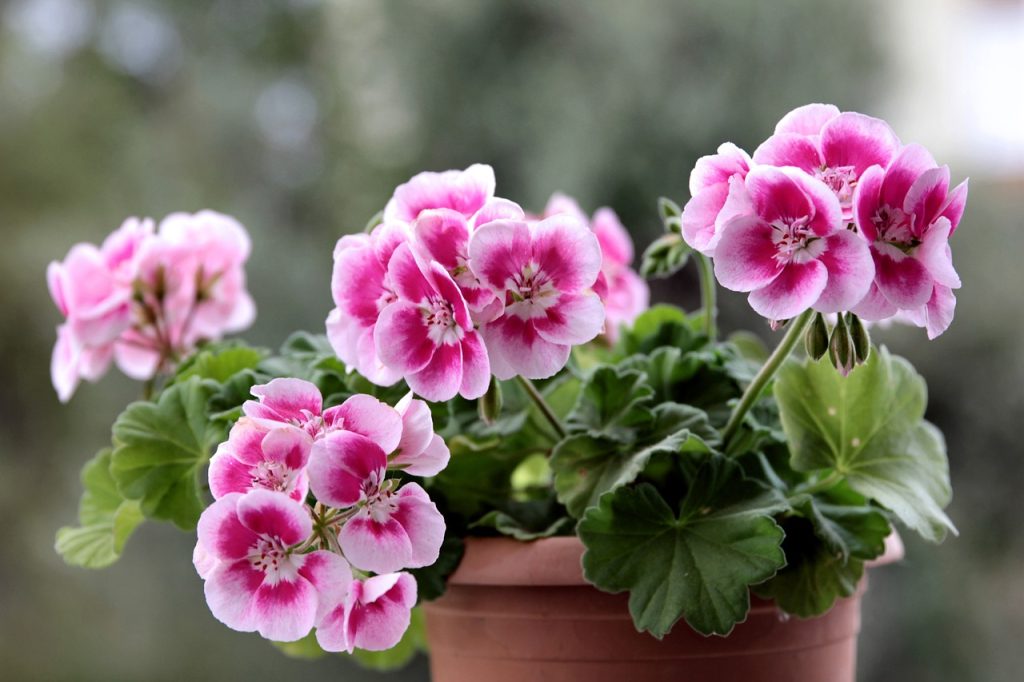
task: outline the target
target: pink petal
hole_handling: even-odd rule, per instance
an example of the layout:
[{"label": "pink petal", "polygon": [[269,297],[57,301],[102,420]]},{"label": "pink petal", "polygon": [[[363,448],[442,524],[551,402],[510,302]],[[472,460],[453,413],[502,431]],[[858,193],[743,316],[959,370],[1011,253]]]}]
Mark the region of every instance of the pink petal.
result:
[{"label": "pink petal", "polygon": [[604,207],[598,209],[595,213],[591,223],[591,227],[597,237],[603,256],[603,262],[627,266],[633,261],[634,255],[633,241],[617,215],[612,209]]},{"label": "pink petal", "polygon": [[560,296],[557,303],[546,310],[546,316],[533,318],[532,322],[538,334],[545,340],[555,344],[576,345],[585,343],[593,339],[602,331],[605,320],[605,308],[597,294],[592,291],[576,294],[566,294]]},{"label": "pink petal", "polygon": [[513,315],[506,315],[482,327],[481,334],[486,346],[491,365],[492,374],[500,379],[509,379],[518,374],[531,379],[549,378],[563,368],[568,360],[570,349],[569,345],[555,344],[543,339],[537,332],[533,323]]},{"label": "pink petal", "polygon": [[790,262],[775,279],[767,285],[752,291],[748,299],[751,306],[757,313],[770,320],[785,320],[795,317],[815,304],[826,287],[828,275],[825,265],[816,259],[803,263]]},{"label": "pink petal", "polygon": [[397,491],[398,507],[392,517],[401,524],[410,539],[412,550],[409,560],[403,568],[417,568],[430,565],[437,560],[445,532],[445,520],[424,489],[416,483],[407,483]]},{"label": "pink petal", "polygon": [[[325,651],[332,652],[352,652],[353,648],[349,645],[345,635],[345,603],[334,605],[325,615],[318,618],[315,634],[318,645]],[[360,581],[354,580],[349,591],[346,596],[346,601],[352,600],[351,589],[355,589]]]},{"label": "pink petal", "polygon": [[243,406],[244,413],[250,417],[286,422],[293,420],[305,422],[309,414],[320,415],[322,408],[322,397],[318,388],[310,382],[293,378],[276,378],[266,384],[252,386],[251,393],[260,401],[247,401]]},{"label": "pink petal", "polygon": [[118,368],[129,377],[138,380],[146,380],[152,378],[156,373],[160,365],[161,359],[160,353],[150,348],[138,345],[138,343],[147,343],[142,336],[129,331],[124,334],[114,348],[114,355]]},{"label": "pink petal", "polygon": [[943,333],[950,325],[954,315],[956,303],[955,295],[949,287],[937,284],[925,309],[926,313],[926,329],[929,340],[933,340]]},{"label": "pink petal", "polygon": [[942,210],[940,216],[948,219],[952,226],[951,234],[955,232],[959,224],[965,209],[968,192],[968,181],[966,180],[951,191],[947,199],[947,204]]},{"label": "pink petal", "polygon": [[883,295],[900,309],[912,309],[923,305],[931,298],[934,282],[932,277],[920,260],[902,253],[897,249],[886,244],[876,244],[872,249],[876,267],[876,282]]},{"label": "pink petal", "polygon": [[370,395],[358,394],[350,397],[342,405],[331,409],[331,422],[335,424],[341,423],[341,428],[364,436],[376,443],[383,452],[391,452],[398,446],[402,432],[402,417],[395,409]]},{"label": "pink petal", "polygon": [[772,238],[773,230],[767,223],[755,216],[735,218],[727,224],[718,244],[714,261],[714,269],[717,280],[726,288],[735,291],[750,291],[766,286],[776,278],[784,267],[777,258],[778,249]]},{"label": "pink petal", "polygon": [[477,332],[471,331],[461,340],[462,362],[462,380],[459,389],[459,394],[463,397],[470,400],[478,398],[484,395],[489,387],[491,374],[490,364],[486,349],[480,336]]},{"label": "pink petal", "polygon": [[876,241],[878,235],[873,220],[877,213],[880,206],[880,194],[885,171],[881,166],[874,166],[869,168],[862,174],[855,190],[853,201],[853,211],[854,221],[868,242]]},{"label": "pink petal", "polygon": [[631,269],[625,268],[616,273],[609,281],[609,291],[604,300],[606,325],[604,331],[613,342],[619,326],[632,324],[639,315],[649,308],[650,291],[646,282]]},{"label": "pink petal", "polygon": [[525,222],[498,220],[482,226],[475,231],[470,239],[469,248],[470,266],[481,282],[503,297],[507,286],[513,276],[518,275],[529,262],[531,257],[531,238],[529,226]]},{"label": "pink petal", "polygon": [[719,146],[716,154],[702,157],[697,160],[689,178],[689,190],[692,197],[712,186],[727,182],[734,175],[738,175],[742,178],[749,170],[752,165],[751,159],[746,152],[735,145],[727,142]]},{"label": "pink petal", "polygon": [[228,627],[237,631],[246,632],[255,631],[258,627],[257,621],[252,609],[253,597],[264,581],[264,573],[253,568],[247,557],[236,561],[223,562],[214,567],[206,576],[204,590],[207,603],[214,617]]},{"label": "pink petal", "polygon": [[539,268],[551,278],[558,289],[563,292],[579,291],[593,286],[601,269],[602,259],[601,247],[594,233],[585,225],[565,215],[556,215],[534,224],[532,250],[533,256]]},{"label": "pink petal", "polygon": [[285,493],[260,489],[254,489],[237,500],[237,512],[239,523],[254,533],[280,539],[283,544],[290,546],[305,541],[312,532],[312,521],[305,505],[294,500]]},{"label": "pink petal", "polygon": [[545,207],[542,218],[546,218],[556,215],[568,215],[583,223],[588,223],[588,218],[586,214],[575,199],[561,192],[555,192],[549,199]]},{"label": "pink petal", "polygon": [[63,290],[63,267],[58,261],[53,261],[48,264],[46,272],[46,277],[48,289],[52,299],[62,315],[67,316],[69,311],[66,299]]},{"label": "pink petal", "polygon": [[398,643],[408,628],[411,620],[411,610],[416,601],[417,589],[415,580],[408,573],[378,575],[367,579],[350,599],[346,609],[344,628],[349,646],[370,651],[381,651],[389,649]]},{"label": "pink petal", "polygon": [[429,401],[438,402],[450,400],[458,394],[463,382],[463,368],[462,345],[458,343],[441,343],[436,349],[430,361],[420,370],[406,376],[406,380],[411,390]]},{"label": "pink petal", "polygon": [[336,606],[344,603],[353,579],[352,572],[346,560],[337,554],[322,549],[295,558],[300,560],[299,575],[308,581],[316,589],[318,597],[317,623],[323,618]]},{"label": "pink petal", "polygon": [[927,229],[938,217],[947,200],[949,177],[949,169],[945,166],[929,169],[920,175],[913,183],[908,191],[902,206],[904,213],[914,216],[914,222],[912,228],[915,236],[921,237]]},{"label": "pink petal", "polygon": [[199,577],[205,580],[209,575],[220,563],[218,559],[209,553],[203,545],[197,541],[193,553],[193,565]]},{"label": "pink petal", "polygon": [[342,551],[351,564],[358,569],[380,573],[401,569],[409,562],[413,552],[412,543],[406,531],[398,521],[393,518],[386,518],[381,521],[376,520],[369,509],[365,507],[343,525],[338,537]]},{"label": "pink petal", "polygon": [[468,247],[469,233],[466,218],[460,213],[446,208],[423,211],[412,227],[417,243],[428,257],[436,261],[449,271],[454,270],[466,256]]},{"label": "pink petal", "polygon": [[910,144],[901,149],[887,167],[880,191],[880,203],[895,207],[901,207],[908,192],[913,183],[921,174],[937,165],[934,159],[928,151],[919,145],[915,144]]},{"label": "pink petal", "polygon": [[488,200],[484,206],[474,215],[472,220],[474,228],[496,220],[510,220],[521,221],[525,219],[525,214],[522,208],[517,204],[509,200],[495,197]]},{"label": "pink petal", "polygon": [[219,499],[230,493],[245,493],[253,487],[253,482],[251,472],[251,466],[238,460],[222,449],[218,449],[217,453],[211,458],[209,466],[208,477],[211,493],[215,499]]},{"label": "pink petal", "polygon": [[398,187],[385,209],[384,218],[413,222],[423,210],[441,208],[457,210],[468,218],[481,209],[494,194],[495,182],[493,169],[488,165],[476,164],[463,171],[423,172]]},{"label": "pink petal", "polygon": [[850,310],[864,320],[873,322],[889,319],[900,310],[884,296],[879,289],[876,283],[872,282],[868,292],[864,298]]},{"label": "pink petal", "polygon": [[755,168],[746,176],[745,185],[753,204],[756,213],[767,223],[773,223],[778,220],[789,222],[796,218],[811,216],[814,209],[812,204],[800,185],[788,174],[777,168],[765,166],[760,166]]},{"label": "pink petal", "polygon": [[826,123],[840,114],[840,110],[834,105],[830,104],[813,103],[799,107],[787,113],[776,125],[775,133],[795,133],[805,135],[818,135]]},{"label": "pink petal", "polygon": [[415,455],[411,455],[404,452],[392,460],[392,466],[414,476],[428,477],[435,476],[445,469],[450,459],[450,451],[442,438],[436,434],[432,434],[431,439],[425,448]]},{"label": "pink petal", "polygon": [[819,312],[833,313],[849,310],[865,297],[873,281],[875,272],[874,265],[869,246],[862,237],[848,230],[841,229],[825,238],[827,250],[817,259],[825,265],[828,274],[826,286],[817,301],[812,307]]},{"label": "pink petal", "polygon": [[438,263],[430,263],[427,274],[433,288],[451,307],[455,322],[464,330],[472,329],[473,324],[470,315],[468,306],[461,290],[449,274]]},{"label": "pink petal", "polygon": [[317,500],[332,507],[345,508],[357,503],[363,498],[363,487],[366,482],[379,484],[383,479],[388,459],[380,446],[365,436],[344,430],[332,431],[314,443],[308,467],[311,489]]},{"label": "pink petal", "polygon": [[950,288],[957,288],[961,287],[961,281],[953,266],[951,252],[948,241],[951,230],[950,222],[947,218],[941,217],[924,233],[922,241],[917,251],[917,256],[937,283]]},{"label": "pink petal", "polygon": [[243,495],[239,493],[229,493],[214,502],[203,511],[198,522],[197,529],[198,541],[212,557],[222,561],[230,561],[245,558],[259,537],[256,533],[242,524],[239,519],[237,507]]},{"label": "pink petal", "polygon": [[428,334],[425,314],[418,305],[405,301],[396,301],[383,310],[374,334],[377,355],[385,365],[403,373],[411,373],[419,371],[428,365],[436,352],[437,347]]},{"label": "pink petal", "polygon": [[853,112],[844,112],[826,123],[821,132],[821,151],[826,166],[830,168],[853,166],[858,176],[872,165],[887,165],[899,147],[899,141],[889,125],[880,119]]},{"label": "pink petal", "polygon": [[371,326],[375,321],[379,312],[378,302],[387,296],[387,289],[385,284],[386,266],[381,263],[371,243],[367,240],[360,245],[343,248],[341,241],[335,253],[331,287],[334,302],[346,317],[352,317],[363,326]]},{"label": "pink petal", "polygon": [[753,160],[756,164],[768,165],[781,167],[790,166],[809,172],[824,165],[815,140],[805,135],[793,133],[782,133],[771,136],[754,151]]},{"label": "pink petal", "polygon": [[812,218],[809,224],[816,234],[823,236],[827,235],[841,228],[843,224],[843,213],[839,200],[834,192],[824,183],[820,180],[794,168],[782,168],[782,172],[792,179],[812,204]]},{"label": "pink petal", "polygon": [[79,378],[77,363],[79,352],[65,323],[57,327],[57,340],[52,352],[50,370],[52,383],[57,392],[59,400],[64,403],[69,400],[78,386]]},{"label": "pink petal", "polygon": [[407,455],[414,456],[422,452],[430,442],[434,434],[432,417],[428,404],[422,400],[414,399],[411,392],[403,397],[395,406],[395,410],[401,415],[402,431],[397,450],[400,458]]},{"label": "pink petal", "polygon": [[730,185],[724,182],[707,187],[696,194],[685,204],[681,215],[682,235],[687,244],[692,248],[706,255],[712,254],[719,238],[715,228],[717,218],[725,203],[730,191]]},{"label": "pink petal", "polygon": [[409,245],[403,244],[394,252],[388,267],[388,276],[399,296],[403,299],[418,304],[423,302],[435,294],[434,288],[424,274],[414,256]]},{"label": "pink petal", "polygon": [[268,432],[261,442],[261,448],[265,461],[280,462],[292,470],[298,470],[304,468],[308,461],[313,440],[311,436],[301,429],[290,426],[274,428]]},{"label": "pink petal", "polygon": [[252,621],[260,635],[270,640],[283,642],[299,640],[309,634],[314,624],[318,607],[318,598],[317,591],[310,582],[297,575],[295,579],[282,579],[275,582],[266,581],[256,590],[251,607]]}]

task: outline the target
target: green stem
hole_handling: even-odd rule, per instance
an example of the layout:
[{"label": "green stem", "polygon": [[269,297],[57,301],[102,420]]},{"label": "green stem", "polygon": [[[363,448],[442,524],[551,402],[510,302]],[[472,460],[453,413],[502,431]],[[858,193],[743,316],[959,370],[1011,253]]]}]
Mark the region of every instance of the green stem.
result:
[{"label": "green stem", "polygon": [[543,396],[533,383],[532,381],[520,375],[516,378],[530,397],[536,404],[541,412],[555,430],[559,439],[566,438],[567,432],[558,417],[546,401]]},{"label": "green stem", "polygon": [[759,398],[761,393],[799,343],[806,328],[815,315],[814,311],[809,309],[790,322],[788,330],[782,340],[772,353],[743,394],[739,402],[733,410],[723,432],[723,444],[727,446],[738,430],[745,416]]},{"label": "green stem", "polygon": [[702,254],[696,254],[696,259],[699,271],[702,302],[705,318],[705,332],[711,343],[716,340],[717,333],[716,316],[717,312],[716,301],[716,283],[711,260]]},{"label": "green stem", "polygon": [[827,476],[817,481],[798,488],[796,493],[803,494],[812,495],[830,490],[838,484],[843,479],[843,475],[833,469]]}]

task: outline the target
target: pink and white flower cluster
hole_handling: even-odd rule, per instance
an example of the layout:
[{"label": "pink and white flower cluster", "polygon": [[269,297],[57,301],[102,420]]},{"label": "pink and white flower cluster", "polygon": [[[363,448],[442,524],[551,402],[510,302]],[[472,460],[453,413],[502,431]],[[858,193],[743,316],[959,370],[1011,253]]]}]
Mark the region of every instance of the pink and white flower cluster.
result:
[{"label": "pink and white flower cluster", "polygon": [[114,361],[125,374],[137,379],[147,379],[190,351],[202,340],[213,340],[248,327],[255,317],[255,306],[246,289],[244,265],[250,253],[250,241],[244,227],[233,218],[210,210],[194,214],[174,213],[161,220],[158,231],[153,220],[129,218],[98,247],[84,242],[73,246],[63,261],[49,263],[47,278],[50,294],[66,321],[58,327],[51,365],[51,379],[61,401],[69,400],[81,379],[97,381]]},{"label": "pink and white flower cluster", "polygon": [[[631,256],[631,245],[616,219],[607,229],[597,227],[612,222],[604,213],[592,231],[584,216],[559,212],[540,220],[529,219],[518,204],[495,196],[495,177],[489,165],[474,165],[462,171],[423,172],[397,188],[383,213],[383,222],[367,234],[345,236],[336,244],[332,291],[336,306],[327,319],[328,338],[340,358],[375,383],[389,385],[403,377],[413,391],[431,401],[444,401],[459,395],[472,400],[485,394],[492,374],[502,380],[520,375],[533,380],[552,376],[566,364],[571,347],[594,339],[604,328],[607,306],[610,322],[618,323],[646,304],[646,294],[624,273]],[[606,292],[604,304],[598,291]]]},{"label": "pink and white flower cluster", "polygon": [[779,121],[774,133],[750,155],[728,142],[714,155],[702,157],[689,178],[691,197],[682,214],[683,237],[691,247],[715,259],[715,274],[725,288],[750,293],[749,302],[756,312],[774,321],[788,319],[810,308],[825,313],[850,311],[871,322],[897,317],[925,328],[930,339],[944,332],[952,320],[959,279],[953,267],[948,240],[959,224],[966,203],[967,182],[950,189],[950,172],[919,145],[903,145],[885,121],[853,112],[841,112],[834,105],[812,104],[791,111]]},{"label": "pink and white flower cluster", "polygon": [[[319,645],[328,651],[383,650],[395,646],[408,626],[417,594],[415,579],[403,569],[424,567],[437,561],[445,530],[444,519],[421,486],[386,477],[389,470],[433,477],[447,465],[450,451],[435,432],[427,404],[408,395],[393,408],[368,395],[354,395],[338,406],[325,409],[317,386],[299,379],[276,379],[251,390],[258,400],[245,402],[242,416],[210,461],[209,484],[216,501],[201,514],[194,558],[197,570],[204,579],[207,601],[214,616],[235,630],[256,632],[277,641],[296,641],[315,628]],[[312,508],[306,501],[309,491],[317,498]]]}]

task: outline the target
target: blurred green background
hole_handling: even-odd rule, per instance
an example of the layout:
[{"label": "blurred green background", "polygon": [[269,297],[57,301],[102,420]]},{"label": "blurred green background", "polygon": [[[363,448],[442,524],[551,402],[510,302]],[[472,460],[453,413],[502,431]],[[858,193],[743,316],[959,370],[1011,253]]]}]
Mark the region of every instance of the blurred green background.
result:
[{"label": "blurred green background", "polygon": [[[52,550],[54,530],[74,520],[80,466],[108,441],[110,423],[140,388],[114,372],[61,407],[48,381],[48,363],[58,316],[45,290],[44,267],[78,241],[98,242],[126,217],[209,207],[237,216],[254,235],[250,282],[260,313],[249,340],[276,347],[293,328],[320,331],[328,308],[332,247],[339,235],[360,229],[400,183],[419,170],[461,168],[479,160],[496,167],[499,194],[539,210],[554,189],[574,194],[588,210],[610,204],[643,245],[660,231],[654,201],[663,194],[683,203],[692,162],[729,139],[752,151],[786,110],[821,100],[890,119],[905,141],[921,141],[952,166],[955,181],[972,175],[969,208],[952,247],[964,285],[954,326],[933,343],[918,329],[890,329],[877,336],[913,361],[930,384],[929,415],[947,434],[955,496],[950,512],[962,534],[935,548],[908,538],[907,561],[872,573],[860,653],[860,680],[1019,681],[1024,660],[1024,535],[1020,514],[1024,461],[1019,432],[1024,410],[1024,318],[1020,296],[1024,285],[1024,119],[1019,75],[1024,67],[1024,10],[1019,2],[954,0],[774,2],[637,0],[500,1],[234,0],[127,3],[92,0],[13,0],[0,4],[0,510],[0,678],[5,680],[368,679],[373,676],[338,656],[312,663],[288,660],[257,637],[228,631],[210,616],[190,562],[193,537],[150,523],[133,537],[121,562],[100,573],[66,567]],[[655,298],[697,307],[695,279],[690,271],[654,285]],[[739,295],[727,294],[723,319],[726,327],[750,326],[770,336]],[[426,680],[426,661],[419,659],[392,680]]]}]

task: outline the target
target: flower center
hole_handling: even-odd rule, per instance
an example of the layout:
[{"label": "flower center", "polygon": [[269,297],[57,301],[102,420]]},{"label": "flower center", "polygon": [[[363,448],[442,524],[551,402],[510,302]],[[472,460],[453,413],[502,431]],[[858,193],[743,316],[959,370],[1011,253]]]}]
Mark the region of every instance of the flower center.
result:
[{"label": "flower center", "polygon": [[367,501],[366,510],[371,519],[380,524],[386,523],[398,509],[399,505],[395,495],[393,491],[389,489],[383,489]]},{"label": "flower center", "polygon": [[250,470],[252,486],[271,490],[290,493],[294,488],[294,484],[297,472],[289,468],[283,462],[267,461],[262,461]]},{"label": "flower center", "polygon": [[857,179],[854,166],[838,166],[836,167],[824,167],[816,170],[815,175],[834,192],[843,206],[850,206]]},{"label": "flower center", "polygon": [[288,420],[290,424],[299,428],[306,432],[309,436],[315,439],[321,435],[327,430],[327,426],[322,415],[316,414],[307,409],[300,409],[301,417]]},{"label": "flower center", "polygon": [[559,294],[551,278],[535,263],[531,262],[524,267],[522,271],[512,276],[506,283],[507,294],[506,299],[506,312],[524,319],[546,316],[546,310],[555,304],[558,300]]},{"label": "flower center", "polygon": [[464,330],[459,326],[455,316],[453,305],[448,301],[439,297],[432,297],[426,301],[421,309],[427,329],[428,336],[435,345],[459,343],[465,334]]},{"label": "flower center", "polygon": [[779,220],[771,224],[773,231],[772,238],[777,250],[774,257],[782,266],[792,262],[803,263],[815,259],[824,251],[824,243],[809,227],[809,217],[800,217],[789,223]]},{"label": "flower center", "polygon": [[907,251],[920,243],[914,237],[912,229],[912,216],[908,215],[899,208],[895,208],[882,204],[871,219],[876,231],[876,241],[887,243],[903,251]]},{"label": "flower center", "polygon": [[251,566],[256,570],[263,572],[266,576],[265,580],[272,585],[283,579],[291,580],[297,575],[297,570],[289,558],[287,550],[279,538],[262,535],[252,547],[248,557]]}]

